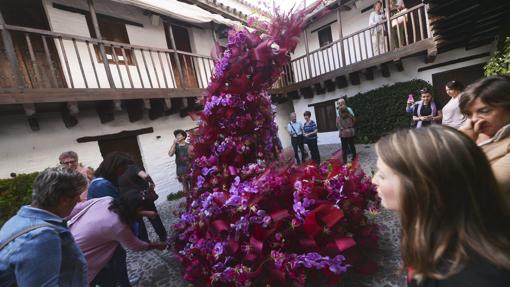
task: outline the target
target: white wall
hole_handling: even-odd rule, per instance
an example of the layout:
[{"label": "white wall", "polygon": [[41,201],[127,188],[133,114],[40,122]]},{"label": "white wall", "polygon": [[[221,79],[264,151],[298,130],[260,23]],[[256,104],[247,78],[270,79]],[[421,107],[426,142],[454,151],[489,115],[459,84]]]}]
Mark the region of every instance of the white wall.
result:
[{"label": "white wall", "polygon": [[[379,70],[374,71],[374,80],[366,80],[362,79],[360,85],[350,85],[346,88],[342,89],[338,89],[332,92],[328,92],[323,95],[315,95],[310,99],[301,98],[292,102],[295,111],[301,121],[304,121],[300,116],[307,110],[311,111],[313,120],[316,122],[314,108],[307,105],[323,102],[345,96],[351,97],[359,93],[367,92],[367,91],[378,88],[384,85],[389,85],[414,79],[422,79],[431,83],[433,74],[464,67],[487,62],[490,57],[485,57],[455,64],[418,72],[419,67],[420,68],[445,62],[455,59],[472,55],[483,53],[488,51],[493,52],[495,48],[494,44],[470,50],[460,49],[453,50],[445,53],[439,54],[434,62],[430,64],[424,64],[424,56],[418,56],[402,59],[405,71],[399,72],[393,68],[391,71],[391,77],[387,78],[382,77]],[[339,143],[338,132],[334,131],[335,132],[319,133],[318,140],[319,144],[324,144]],[[279,111],[278,111],[278,116],[286,116]],[[358,115],[361,117],[367,117],[371,115]],[[403,105],[406,99],[402,99]]]},{"label": "white wall", "polygon": [[62,151],[73,150],[78,153],[80,162],[87,166],[97,168],[102,159],[97,142],[77,143],[76,139],[87,136],[97,136],[116,133],[126,130],[134,130],[144,128],[153,127],[155,132],[138,136],[138,141],[143,161],[148,173],[154,178],[158,193],[165,194],[176,192],[182,188],[175,178],[175,158],[168,157],[167,153],[174,139],[173,130],[178,129],[189,129],[196,125],[187,117],[182,119],[178,114],[152,121],[147,119],[147,115],[142,121],[130,123],[126,112],[116,113],[114,122],[101,124],[95,111],[83,111],[78,116],[79,124],[71,129],[65,128],[59,113],[37,113],[41,130],[36,132],[30,130],[25,116],[0,116],[0,178],[8,178],[11,172],[20,173],[26,173],[40,171],[47,167],[58,165],[58,156]]},{"label": "white wall", "polygon": [[[122,88],[122,82],[125,88],[150,88],[152,80],[152,88],[175,88],[175,78],[170,63],[174,61],[173,54],[160,53],[159,57],[156,52],[144,51],[146,67],[140,50],[135,50],[135,59],[141,72],[139,74],[135,64],[127,66],[134,84],[131,86],[125,64],[119,64],[120,73],[115,64],[109,65],[116,88]],[[152,25],[150,16],[144,15],[142,9],[105,0],[95,0],[96,12],[107,15],[124,19],[141,24],[143,27],[125,24],[130,44],[140,46],[163,49],[168,49],[163,24],[161,20],[157,26]],[[90,37],[85,15],[53,8],[52,3],[58,3],[77,8],[88,10],[87,2],[76,0],[44,0],[46,10],[52,31],[86,37]],[[64,49],[69,62],[71,72],[70,74],[75,88],[86,88],[85,80],[90,88],[98,88],[87,46],[84,42],[76,42],[85,74],[84,80],[72,40],[63,40]],[[200,54],[208,56],[213,46],[211,30],[190,29],[191,39],[198,38],[192,33],[200,31],[200,39],[195,47],[200,47]],[[110,88],[103,63],[98,63],[93,47],[90,45],[93,60],[98,76],[100,88]],[[64,63],[64,58],[59,42],[55,39],[55,44],[57,48],[65,77],[69,87],[71,87],[70,77]],[[197,74],[205,76],[210,75],[209,66],[198,63],[195,67]],[[201,82],[200,88],[205,88],[205,82]]]},{"label": "white wall", "polygon": [[276,121],[278,128],[278,137],[280,138],[283,148],[285,148],[291,146],[291,140],[286,128],[288,123],[290,122],[290,113],[294,111],[293,106],[291,101],[287,101],[287,102],[277,105],[277,110]]}]

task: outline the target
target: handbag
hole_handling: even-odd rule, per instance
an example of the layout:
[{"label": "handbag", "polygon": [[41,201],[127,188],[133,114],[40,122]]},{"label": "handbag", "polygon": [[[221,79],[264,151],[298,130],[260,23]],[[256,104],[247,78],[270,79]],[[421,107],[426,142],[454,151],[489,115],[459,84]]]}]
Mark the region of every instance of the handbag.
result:
[{"label": "handbag", "polygon": [[148,189],[144,190],[141,192],[144,199],[148,201],[156,201],[159,197],[159,195],[155,192],[154,187],[153,185],[150,185]]}]

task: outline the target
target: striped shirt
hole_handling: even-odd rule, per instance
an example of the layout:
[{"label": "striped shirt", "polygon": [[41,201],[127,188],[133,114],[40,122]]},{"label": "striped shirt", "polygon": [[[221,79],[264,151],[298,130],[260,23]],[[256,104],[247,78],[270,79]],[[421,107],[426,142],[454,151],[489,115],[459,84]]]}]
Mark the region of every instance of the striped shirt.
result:
[{"label": "striped shirt", "polygon": [[[305,121],[303,128],[305,134],[310,133],[317,129],[317,127],[316,123],[312,120],[310,120],[307,124]],[[316,139],[317,137],[317,133],[314,134],[307,137],[309,139]]]}]

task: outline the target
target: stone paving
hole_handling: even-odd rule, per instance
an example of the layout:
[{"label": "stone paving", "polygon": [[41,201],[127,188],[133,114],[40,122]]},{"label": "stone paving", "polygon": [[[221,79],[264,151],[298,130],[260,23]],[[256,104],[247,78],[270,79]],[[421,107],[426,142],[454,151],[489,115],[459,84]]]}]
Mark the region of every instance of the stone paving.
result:
[{"label": "stone paving", "polygon": [[[384,209],[377,217],[376,221],[380,226],[380,251],[374,255],[379,263],[380,270],[369,277],[354,274],[346,277],[339,287],[396,287],[405,285],[405,278],[399,270],[401,263],[399,249],[399,240],[400,228],[398,219],[394,213]],[[193,286],[183,279],[179,263],[172,251],[128,252],[128,270],[131,277],[140,278],[135,286],[146,287],[167,287]],[[173,234],[172,225],[176,223],[177,218],[175,214],[182,208],[184,199],[172,201],[166,201],[158,203],[158,210],[171,237]],[[356,145],[361,165],[365,172],[371,176],[375,169],[376,158],[373,145]],[[319,146],[322,161],[328,158],[341,147],[337,145],[323,145]],[[150,224],[146,222],[151,240],[157,240],[157,237]]]}]

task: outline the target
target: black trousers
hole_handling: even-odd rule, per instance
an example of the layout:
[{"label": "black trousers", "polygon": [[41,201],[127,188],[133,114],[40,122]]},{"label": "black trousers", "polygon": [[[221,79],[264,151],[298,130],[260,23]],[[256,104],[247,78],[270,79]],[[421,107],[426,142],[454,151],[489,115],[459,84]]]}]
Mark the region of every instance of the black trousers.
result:
[{"label": "black trousers", "polygon": [[131,285],[128,278],[127,269],[126,252],[123,247],[119,245],[116,249],[112,257],[105,267],[99,272],[91,283],[92,286],[98,285],[101,287],[115,287],[119,285],[122,287],[130,287]]},{"label": "black trousers", "polygon": [[306,139],[306,142],[310,151],[311,156],[312,160],[316,162],[318,164],[320,164],[320,155],[317,142],[317,138],[313,139]]},{"label": "black trousers", "polygon": [[344,163],[348,162],[347,161],[347,155],[349,151],[350,150],[353,156],[353,158],[356,157],[356,149],[354,143],[354,137],[342,137],[341,139],[342,151],[342,155]]},{"label": "black trousers", "polygon": [[291,142],[294,152],[295,158],[298,165],[299,163],[300,165],[301,161],[299,157],[298,150],[298,147],[301,152],[301,158],[303,161],[306,160],[306,153],[304,148],[303,135],[300,135],[296,137],[291,137]]},{"label": "black trousers", "polygon": [[[165,228],[159,215],[154,218],[148,218],[151,224],[155,230],[159,238],[163,242],[167,240],[167,232]],[[143,218],[140,218],[138,221],[139,226],[138,235],[139,238],[144,241],[149,242],[147,230]],[[144,210],[157,212],[156,206],[153,201],[145,201],[143,205]]]}]

